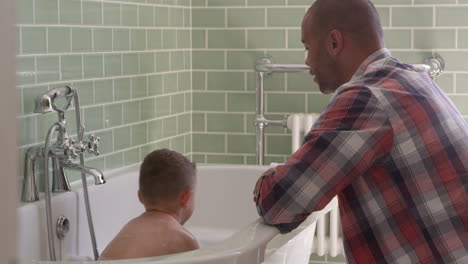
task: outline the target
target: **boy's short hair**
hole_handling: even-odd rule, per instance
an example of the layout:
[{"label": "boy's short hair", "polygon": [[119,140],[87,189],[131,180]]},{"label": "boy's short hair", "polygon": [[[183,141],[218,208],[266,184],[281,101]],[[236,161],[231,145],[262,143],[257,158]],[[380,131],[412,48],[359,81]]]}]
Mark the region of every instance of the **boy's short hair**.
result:
[{"label": "boy's short hair", "polygon": [[162,200],[167,200],[176,199],[179,194],[183,191],[195,188],[196,176],[196,164],[190,161],[185,157],[179,153],[166,149],[160,149],[152,152],[146,156],[140,168],[139,189],[142,200],[146,203],[153,204],[157,201]]}]

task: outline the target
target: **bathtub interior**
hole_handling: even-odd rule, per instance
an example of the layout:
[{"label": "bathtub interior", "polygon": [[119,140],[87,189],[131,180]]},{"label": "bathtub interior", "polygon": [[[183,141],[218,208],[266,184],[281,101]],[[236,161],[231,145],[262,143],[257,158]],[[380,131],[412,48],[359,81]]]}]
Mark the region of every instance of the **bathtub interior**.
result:
[{"label": "bathtub interior", "polygon": [[[260,166],[200,166],[197,181],[195,213],[185,225],[199,240],[201,247],[206,247],[226,239],[237,231],[255,221],[258,217],[252,198],[252,190],[258,177],[268,167]],[[90,182],[89,189],[94,226],[97,239],[98,249],[100,253],[127,222],[142,213],[144,209],[137,199],[138,181],[138,166],[128,168],[106,173],[107,184],[96,186]],[[52,199],[53,207],[53,219],[57,219],[62,214],[70,220],[70,231],[63,241],[59,241],[55,236],[57,258],[68,259],[73,256],[89,257],[93,255],[83,198],[83,192],[78,183],[73,183],[71,187],[74,191],[57,195]],[[48,253],[46,241],[46,229],[44,204],[43,199],[39,202],[22,205],[18,210],[19,221],[18,230],[18,255],[21,260],[44,260],[48,258]]]}]

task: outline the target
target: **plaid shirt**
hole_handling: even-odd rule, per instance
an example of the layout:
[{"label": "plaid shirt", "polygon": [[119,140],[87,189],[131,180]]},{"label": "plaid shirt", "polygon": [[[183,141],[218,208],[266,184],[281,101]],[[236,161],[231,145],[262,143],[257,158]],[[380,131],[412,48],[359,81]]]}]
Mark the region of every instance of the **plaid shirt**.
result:
[{"label": "plaid shirt", "polygon": [[275,225],[283,232],[287,232],[303,221],[308,215],[325,207],[334,196],[338,195],[345,250],[348,263],[468,263],[468,126],[453,104],[427,74],[390,56],[384,48],[370,56],[363,62],[350,81],[337,89],[333,97],[305,138],[302,147],[291,156],[285,164],[278,166],[274,172],[262,176],[260,191],[257,197],[257,209],[267,224]]}]

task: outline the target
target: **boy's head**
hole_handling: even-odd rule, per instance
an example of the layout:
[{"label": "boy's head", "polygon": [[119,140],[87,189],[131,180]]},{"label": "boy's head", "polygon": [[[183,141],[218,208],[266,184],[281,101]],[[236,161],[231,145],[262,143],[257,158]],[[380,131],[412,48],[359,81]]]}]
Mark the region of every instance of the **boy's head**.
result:
[{"label": "boy's head", "polygon": [[196,165],[185,157],[177,152],[166,149],[160,149],[152,152],[146,156],[140,168],[139,187],[139,195],[142,202],[147,209],[155,207],[165,206],[170,204],[190,211],[190,216],[193,209],[193,193],[196,181]]}]

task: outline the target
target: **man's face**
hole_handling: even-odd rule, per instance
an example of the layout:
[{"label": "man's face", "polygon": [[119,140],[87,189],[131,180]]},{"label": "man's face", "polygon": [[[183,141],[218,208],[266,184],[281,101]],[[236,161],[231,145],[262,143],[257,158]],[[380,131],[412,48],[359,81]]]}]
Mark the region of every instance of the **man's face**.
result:
[{"label": "man's face", "polygon": [[302,26],[302,41],[306,50],[306,57],[305,64],[310,67],[310,74],[314,76],[314,80],[319,86],[321,92],[325,94],[329,94],[335,91],[341,84],[338,80],[338,69],[336,64],[330,57],[325,46],[325,41],[326,35],[319,33],[318,26],[309,22],[313,19],[310,11],[305,17]]}]

